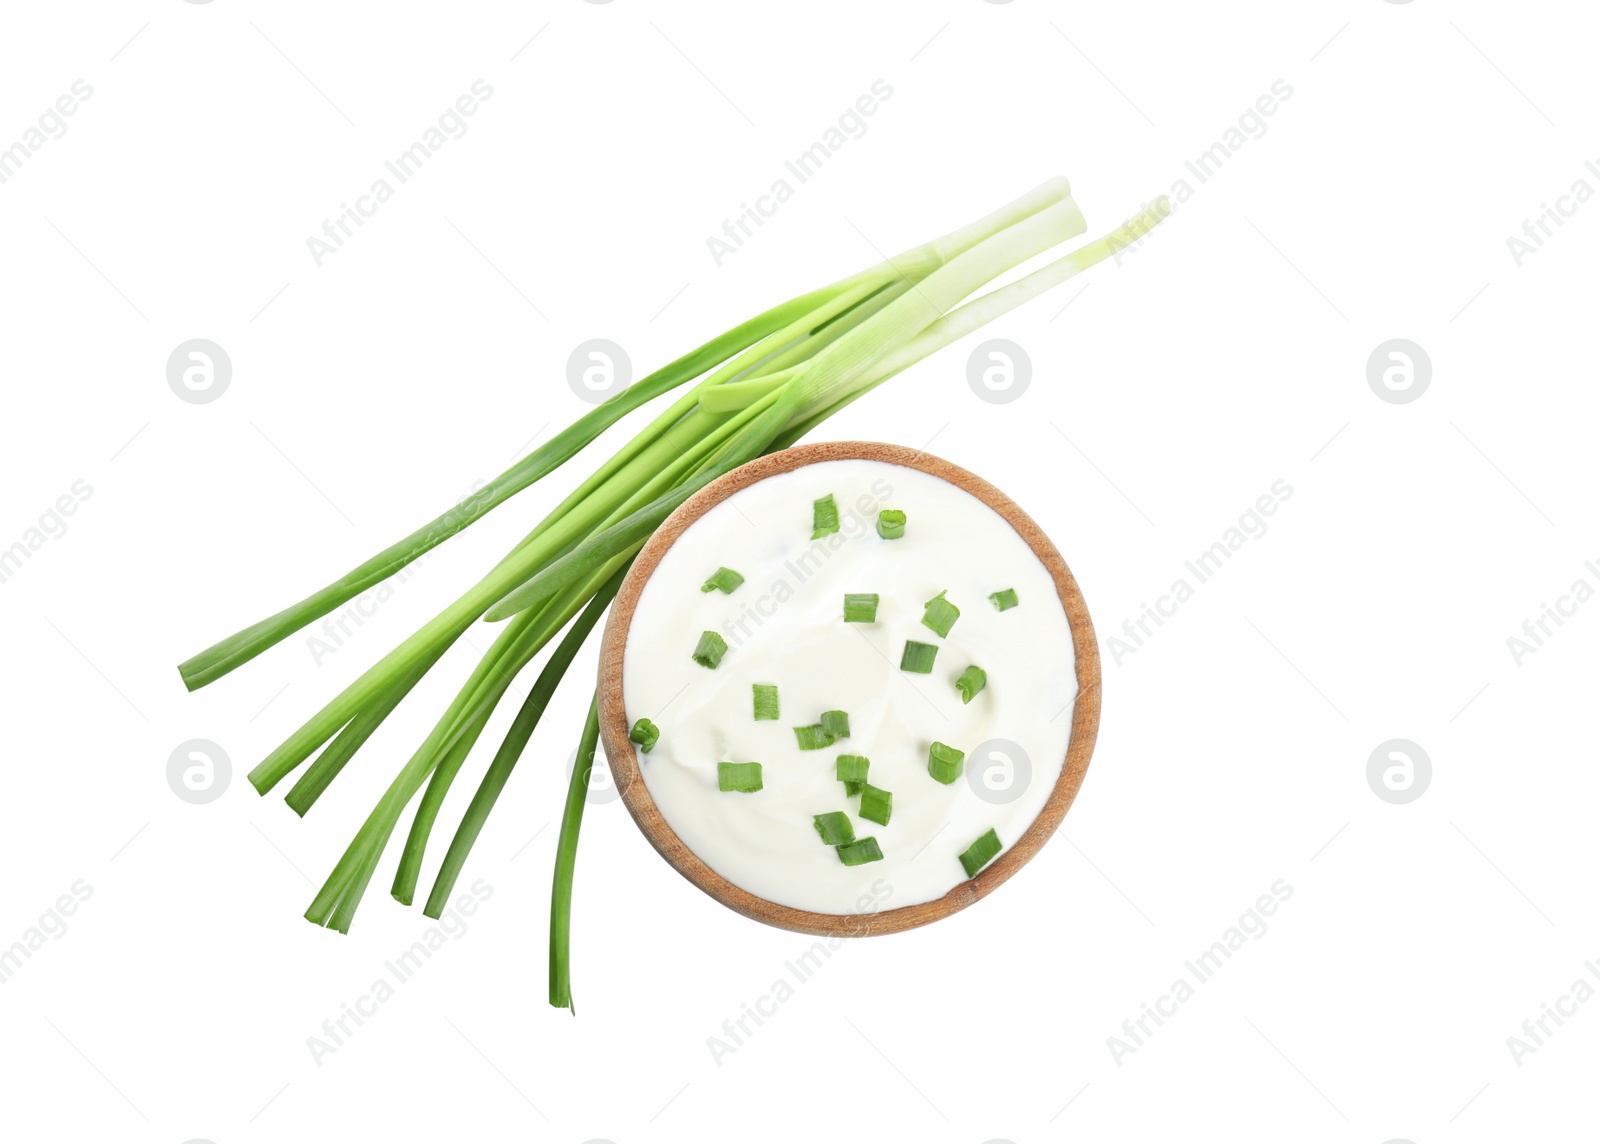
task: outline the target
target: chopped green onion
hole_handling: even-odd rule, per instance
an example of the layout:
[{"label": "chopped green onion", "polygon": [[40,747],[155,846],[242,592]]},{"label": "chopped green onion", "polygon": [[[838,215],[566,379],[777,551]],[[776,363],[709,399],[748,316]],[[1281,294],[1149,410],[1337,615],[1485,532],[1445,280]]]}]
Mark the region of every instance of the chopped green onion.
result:
[{"label": "chopped green onion", "polygon": [[821,723],[806,726],[793,728],[800,750],[804,751],[824,748],[834,743],[834,738],[824,727]]},{"label": "chopped green onion", "polygon": [[863,593],[857,594],[847,593],[844,597],[844,620],[848,623],[871,623],[875,621],[880,596],[876,593]]},{"label": "chopped green onion", "polygon": [[870,763],[869,759],[864,756],[849,754],[842,754],[836,757],[836,778],[841,781],[862,781],[866,780]]},{"label": "chopped green onion", "polygon": [[876,527],[879,536],[884,539],[898,539],[903,537],[905,532],[906,515],[902,510],[880,510]]},{"label": "chopped green onion", "polygon": [[725,640],[716,632],[708,630],[703,632],[692,655],[695,662],[708,669],[716,669],[728,649]]},{"label": "chopped green onion", "polygon": [[974,842],[959,856],[968,878],[975,876],[985,865],[999,853],[1002,847],[995,830],[991,828]]},{"label": "chopped green onion", "polygon": [[834,740],[848,738],[850,734],[848,716],[846,712],[838,710],[822,712],[820,726]]},{"label": "chopped green onion", "polygon": [[837,846],[836,850],[842,863],[847,866],[855,866],[882,859],[883,855],[875,837],[866,837],[844,845]]},{"label": "chopped green onion", "polygon": [[753,713],[755,721],[777,720],[779,716],[779,702],[777,685],[753,684]]},{"label": "chopped green onion", "polygon": [[997,610],[1004,611],[1018,606],[1018,598],[1015,590],[1010,588],[990,594],[988,598],[993,602]]},{"label": "chopped green onion", "polygon": [[846,794],[852,796],[861,792],[868,774],[869,760],[864,756],[844,754],[836,758],[836,778],[844,783]]},{"label": "chopped green onion", "polygon": [[834,778],[845,784],[845,795],[861,795],[861,787],[866,786],[868,761],[866,755],[841,755],[834,762]]},{"label": "chopped green onion", "polygon": [[638,745],[643,753],[648,754],[659,739],[659,729],[647,718],[640,718],[633,726],[629,734],[630,741]]},{"label": "chopped green onion", "polygon": [[964,752],[936,741],[930,745],[928,760],[928,768],[930,775],[938,781],[947,785],[959,778],[962,772]]},{"label": "chopped green onion", "polygon": [[758,762],[718,762],[718,790],[724,792],[752,793],[763,789],[762,765]]},{"label": "chopped green onion", "polygon": [[725,594],[730,594],[744,582],[744,577],[739,573],[726,567],[720,567],[701,587],[701,592],[706,593],[716,589],[721,591]]},{"label": "chopped green onion", "polygon": [[908,640],[904,646],[900,668],[903,671],[929,675],[932,671],[935,658],[938,650],[936,646],[914,641]]},{"label": "chopped green onion", "polygon": [[981,668],[975,665],[969,665],[956,680],[956,687],[961,695],[963,704],[967,704],[986,687],[986,672]]},{"label": "chopped green onion", "polygon": [[925,603],[925,613],[922,619],[922,624],[932,630],[942,638],[947,637],[951,628],[960,615],[959,609],[945,598],[946,593],[942,591],[936,596]]},{"label": "chopped green onion", "polygon": [[826,535],[839,532],[839,520],[837,506],[831,493],[813,502],[813,540],[819,539]]},{"label": "chopped green onion", "polygon": [[892,807],[892,793],[865,782],[861,791],[861,801],[858,813],[864,819],[888,826]]},{"label": "chopped green onion", "polygon": [[855,840],[854,829],[847,814],[840,812],[831,812],[813,816],[813,825],[824,843],[831,846],[837,846],[850,843]]}]

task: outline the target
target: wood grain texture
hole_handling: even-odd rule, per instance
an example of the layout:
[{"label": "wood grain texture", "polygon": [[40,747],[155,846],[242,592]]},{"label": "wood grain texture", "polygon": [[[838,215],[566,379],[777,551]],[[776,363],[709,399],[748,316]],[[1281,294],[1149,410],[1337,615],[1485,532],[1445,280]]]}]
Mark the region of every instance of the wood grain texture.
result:
[{"label": "wood grain texture", "polygon": [[[757,459],[712,482],[677,509],[642,548],[611,609],[602,643],[598,678],[601,738],[612,772],[625,804],[647,839],[678,872],[717,901],[756,921],[818,936],[867,936],[900,932],[941,919],[987,896],[1033,857],[1061,824],[1084,779],[1096,740],[1101,703],[1101,671],[1095,634],[1085,601],[1064,559],[1038,525],[1000,490],[970,472],[930,454],[895,445],[869,442],[827,442],[800,446]],[[721,877],[692,852],[665,820],[639,773],[639,757],[631,740],[623,700],[623,665],[629,630],[644,586],[668,549],[694,521],[725,498],[769,476],[819,462],[857,459],[883,462],[910,468],[941,478],[980,499],[1010,523],[1050,572],[1073,635],[1078,688],[1065,762],[1048,800],[1025,834],[976,876],[932,901],[866,914],[829,914],[793,908],[757,896]]]}]

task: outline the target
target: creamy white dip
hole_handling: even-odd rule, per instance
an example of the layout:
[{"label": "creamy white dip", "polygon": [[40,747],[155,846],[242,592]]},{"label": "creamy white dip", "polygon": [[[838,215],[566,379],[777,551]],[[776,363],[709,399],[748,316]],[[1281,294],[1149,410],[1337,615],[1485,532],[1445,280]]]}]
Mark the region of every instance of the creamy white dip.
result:
[{"label": "creamy white dip", "polygon": [[[1063,767],[1077,689],[1072,634],[1049,572],[1010,525],[979,499],[938,477],[883,461],[845,460],[816,463],[756,482],[703,514],[669,548],[643,590],[630,625],[624,659],[623,698],[628,724],[645,717],[659,728],[659,741],[639,762],[643,780],[669,826],[715,872],[753,894],[784,905],[824,913],[853,913],[864,894],[893,909],[939,898],[968,877],[959,855],[990,828],[1008,849],[1040,813]],[[866,821],[834,772],[839,754],[870,758],[869,782],[894,796],[889,825]],[[875,837],[883,860],[847,867],[813,827],[813,815],[847,812],[857,838]],[[793,728],[815,723],[829,709],[848,713],[851,736],[823,749],[800,751]],[[751,794],[719,791],[717,762],[761,762],[764,788]],[[966,752],[963,776],[947,786],[929,775],[928,752],[934,740]],[[961,615],[944,639],[922,624],[925,602],[944,590]],[[813,501],[831,493],[838,507],[841,532],[812,541]],[[900,670],[906,640],[938,646],[931,675]],[[875,622],[843,622],[846,593],[879,593]],[[776,684],[781,717],[757,722],[753,716],[752,684]],[[703,631],[719,632],[728,648],[715,670],[690,658]],[[954,681],[974,663],[987,673],[987,686],[965,705]],[[906,512],[904,538],[882,540],[874,527],[882,508]],[[722,566],[746,578],[731,595],[700,586]],[[1000,612],[988,596],[1014,588],[1019,605]]]}]

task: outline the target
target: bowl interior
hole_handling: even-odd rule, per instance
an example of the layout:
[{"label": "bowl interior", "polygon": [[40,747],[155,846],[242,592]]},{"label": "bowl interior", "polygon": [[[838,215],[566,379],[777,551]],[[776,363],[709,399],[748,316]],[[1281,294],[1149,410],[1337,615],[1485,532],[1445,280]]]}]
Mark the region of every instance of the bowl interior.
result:
[{"label": "bowl interior", "polygon": [[[757,459],[708,484],[669,517],[641,550],[611,609],[602,643],[598,682],[601,737],[612,773],[625,805],[649,841],[676,870],[710,896],[747,917],[782,928],[823,936],[862,936],[898,932],[938,920],[986,896],[1023,866],[1056,831],[1082,784],[1098,730],[1101,676],[1096,640],[1086,604],[1067,565],[1045,534],[1010,498],[976,475],[930,454],[894,445],[869,442],[830,442],[799,446]],[[1011,525],[1049,572],[1072,634],[1078,690],[1063,767],[1043,808],[1020,838],[975,876],[934,900],[870,913],[836,914],[800,909],[763,898],[729,881],[701,860],[668,824],[641,777],[638,751],[631,741],[623,699],[623,671],[628,635],[645,585],[677,538],[714,505],[757,481],[819,462],[856,459],[883,462],[914,469],[942,479],[983,501]]]}]

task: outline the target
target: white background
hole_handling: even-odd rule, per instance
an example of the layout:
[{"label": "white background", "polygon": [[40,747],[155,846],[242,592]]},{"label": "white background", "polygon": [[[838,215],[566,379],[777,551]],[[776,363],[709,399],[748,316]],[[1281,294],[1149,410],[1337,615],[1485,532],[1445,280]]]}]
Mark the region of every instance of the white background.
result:
[{"label": "white background", "polygon": [[[0,35],[0,146],[12,144],[80,77],[94,94],[0,191],[6,375],[0,542],[15,542],[79,479],[94,493],[1,590],[6,781],[0,836],[0,946],[18,939],[80,878],[94,893],[0,990],[0,1091],[13,1137],[154,1141],[471,1137],[617,1141],[849,1137],[963,1141],[1173,1137],[1376,1142],[1572,1137],[1589,1114],[1600,1004],[1586,1004],[1519,1066],[1506,1042],[1600,957],[1594,893],[1592,658],[1600,606],[1585,606],[1519,667],[1505,642],[1600,557],[1591,519],[1593,257],[1600,206],[1586,205],[1519,269],[1505,242],[1599,160],[1592,86],[1595,22],[1587,6],[1356,2],[1099,5],[980,3],[310,5],[169,2],[10,5]],[[1061,836],[990,901],[926,930],[848,945],[719,1067],[705,1043],[810,943],[730,914],[674,875],[614,801],[590,807],[576,882],[575,1019],[545,1006],[545,927],[555,826],[593,651],[564,686],[468,864],[494,894],[453,941],[320,1068],[305,1043],[425,928],[386,895],[390,855],[347,938],[299,920],[311,892],[474,659],[463,644],[383,729],[303,822],[242,774],[347,681],[447,603],[621,439],[620,433],[426,560],[373,621],[320,667],[296,637],[201,693],[185,694],[173,664],[324,582],[432,515],[585,409],[563,378],[569,350],[591,336],[623,343],[641,373],[768,305],[978,216],[1052,174],[1067,173],[1096,232],[1163,192],[1279,78],[1294,95],[1140,250],[997,324],[1032,357],[1032,388],[1012,405],[979,402],[964,379],[972,338],[887,384],[817,433],[925,445],[1004,487],[1050,531],[1080,579],[1108,653],[1100,748]],[[495,92],[455,140],[319,269],[304,242],[481,77]],[[879,78],[893,98],[721,269],[704,242]],[[1295,494],[1220,574],[1119,667],[1105,642],[1280,478]],[[1198,995],[1120,1064],[1106,1044],[1279,878],[1294,895]],[[180,402],[163,373],[173,347],[200,336],[226,347],[234,379],[215,404]],[[194,807],[167,788],[167,755],[192,737],[222,744],[235,773],[221,800]],[[1414,404],[1382,402],[1365,380],[1372,348],[1400,336],[1427,349],[1434,380]],[[1368,754],[1396,736],[1421,744],[1434,769],[1422,798],[1391,806],[1367,786]],[[502,712],[444,812],[451,828],[506,719]]]}]

